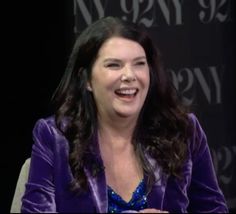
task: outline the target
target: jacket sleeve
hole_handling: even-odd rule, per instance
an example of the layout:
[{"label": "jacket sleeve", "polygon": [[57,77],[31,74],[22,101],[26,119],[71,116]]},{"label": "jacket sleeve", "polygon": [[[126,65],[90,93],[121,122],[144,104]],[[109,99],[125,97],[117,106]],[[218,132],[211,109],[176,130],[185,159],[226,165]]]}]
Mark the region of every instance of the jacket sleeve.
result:
[{"label": "jacket sleeve", "polygon": [[188,211],[197,213],[201,212],[208,213],[206,212],[221,213],[228,213],[228,210],[224,196],[218,184],[217,177],[215,173],[209,147],[207,143],[207,138],[196,117],[192,113],[190,117],[193,124],[193,138],[192,136],[190,147],[192,159],[192,174],[190,186],[188,191],[189,199],[189,204]]},{"label": "jacket sleeve", "polygon": [[55,189],[53,181],[54,180],[53,175],[53,166],[54,162],[53,153],[53,147],[54,137],[53,131],[43,118],[37,121],[33,130],[33,135],[34,143],[32,148],[30,169],[29,174],[28,182],[26,184],[26,188],[24,196],[22,198],[22,203],[21,212],[26,213],[31,213],[56,212],[55,195]]}]

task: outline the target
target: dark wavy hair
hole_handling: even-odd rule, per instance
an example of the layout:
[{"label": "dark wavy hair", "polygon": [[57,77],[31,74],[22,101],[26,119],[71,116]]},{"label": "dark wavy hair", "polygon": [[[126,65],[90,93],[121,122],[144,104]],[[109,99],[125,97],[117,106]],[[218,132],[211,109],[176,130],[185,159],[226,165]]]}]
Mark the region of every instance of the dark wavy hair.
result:
[{"label": "dark wavy hair", "polygon": [[[141,162],[144,172],[148,178],[148,183],[149,189],[155,181],[154,168],[148,162],[145,154],[149,155],[156,160],[158,164],[165,173],[173,175],[177,177],[181,177],[181,167],[185,159],[187,150],[186,139],[188,136],[188,118],[186,110],[181,103],[177,92],[169,78],[167,72],[163,68],[159,51],[155,46],[150,37],[144,29],[133,23],[129,23],[115,17],[106,17],[98,20],[86,28],[78,37],[75,43],[64,75],[59,85],[54,94],[54,99],[56,106],[55,118],[57,127],[65,136],[68,139],[70,148],[69,161],[74,178],[73,185],[84,189],[87,185],[87,179],[83,167],[87,159],[87,155],[92,153],[90,149],[97,130],[97,109],[92,95],[87,89],[87,83],[90,79],[91,75],[91,69],[96,59],[99,50],[105,41],[110,38],[116,36],[129,39],[138,43],[144,48],[146,55],[150,71],[150,84],[147,96],[143,107],[141,111],[133,134],[132,141],[135,151]],[[94,176],[96,176],[102,166],[91,158],[89,161],[92,167]],[[64,125],[66,119],[66,124]]]}]

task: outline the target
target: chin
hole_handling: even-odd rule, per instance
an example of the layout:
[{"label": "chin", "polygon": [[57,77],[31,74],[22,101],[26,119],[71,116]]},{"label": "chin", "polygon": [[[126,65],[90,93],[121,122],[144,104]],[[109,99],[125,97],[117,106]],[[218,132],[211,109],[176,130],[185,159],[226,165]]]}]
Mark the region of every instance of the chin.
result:
[{"label": "chin", "polygon": [[139,113],[139,111],[135,111],[133,110],[131,111],[116,111],[116,114],[121,117],[123,118],[136,117]]}]

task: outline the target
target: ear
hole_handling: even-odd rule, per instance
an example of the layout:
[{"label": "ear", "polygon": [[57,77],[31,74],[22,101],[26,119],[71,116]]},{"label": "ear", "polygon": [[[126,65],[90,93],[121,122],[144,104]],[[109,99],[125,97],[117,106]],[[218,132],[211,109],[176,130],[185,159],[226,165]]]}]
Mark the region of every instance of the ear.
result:
[{"label": "ear", "polygon": [[88,91],[92,92],[92,89],[91,84],[88,80],[87,85],[86,87]]}]

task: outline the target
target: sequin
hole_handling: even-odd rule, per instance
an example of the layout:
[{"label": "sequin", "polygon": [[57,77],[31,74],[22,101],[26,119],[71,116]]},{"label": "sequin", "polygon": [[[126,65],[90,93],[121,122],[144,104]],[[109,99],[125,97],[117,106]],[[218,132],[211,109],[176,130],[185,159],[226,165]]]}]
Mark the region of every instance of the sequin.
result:
[{"label": "sequin", "polygon": [[147,208],[146,188],[146,186],[144,180],[144,178],[139,184],[136,189],[133,193],[132,197],[129,202],[124,201],[121,196],[116,193],[112,188],[108,186],[108,213],[121,213],[122,211],[129,210],[134,210],[138,211]]}]

